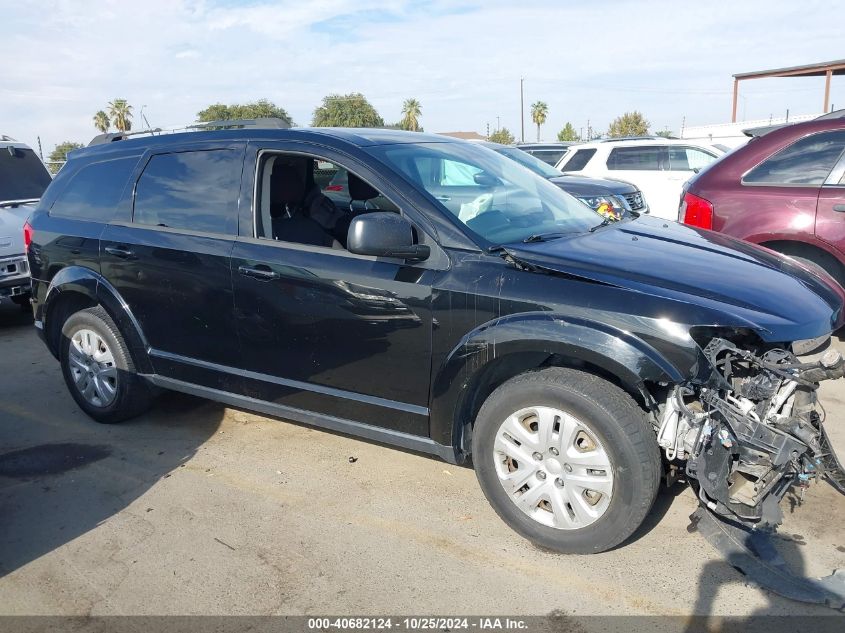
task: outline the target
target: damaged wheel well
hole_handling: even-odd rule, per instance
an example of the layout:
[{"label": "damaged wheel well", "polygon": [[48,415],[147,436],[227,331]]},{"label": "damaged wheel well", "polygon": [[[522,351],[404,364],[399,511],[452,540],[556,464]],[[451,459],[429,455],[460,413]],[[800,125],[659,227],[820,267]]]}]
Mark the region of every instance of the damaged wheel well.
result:
[{"label": "damaged wheel well", "polygon": [[653,389],[645,383],[641,386],[626,383],[613,373],[595,364],[576,358],[542,351],[534,352],[525,351],[512,353],[496,359],[477,372],[464,391],[465,394],[456,412],[454,430],[457,435],[455,445],[468,455],[471,451],[471,430],[480,409],[485,401],[495,389],[508,380],[526,372],[539,370],[549,367],[558,367],[582,370],[595,375],[617,386],[630,395],[643,410],[648,410],[653,402]]}]

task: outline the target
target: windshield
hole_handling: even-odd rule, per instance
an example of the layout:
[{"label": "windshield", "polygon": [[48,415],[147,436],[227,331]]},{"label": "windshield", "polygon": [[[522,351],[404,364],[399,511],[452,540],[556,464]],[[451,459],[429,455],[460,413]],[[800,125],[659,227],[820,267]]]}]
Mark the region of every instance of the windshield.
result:
[{"label": "windshield", "polygon": [[528,153],[517,148],[507,147],[492,148],[497,152],[517,162],[539,175],[545,178],[561,177],[562,173],[552,167],[547,163]]},{"label": "windshield", "polygon": [[526,169],[516,162],[490,149],[472,143],[433,143],[382,145],[369,148],[373,153],[418,184],[434,199],[441,208],[486,241],[496,245],[524,240],[530,236],[548,233],[568,234],[585,232],[597,224],[597,215],[589,208],[547,180]]},{"label": "windshield", "polygon": [[8,146],[0,148],[0,203],[8,201],[19,200],[40,199],[44,191],[51,181],[51,177],[42,163],[31,149]]}]

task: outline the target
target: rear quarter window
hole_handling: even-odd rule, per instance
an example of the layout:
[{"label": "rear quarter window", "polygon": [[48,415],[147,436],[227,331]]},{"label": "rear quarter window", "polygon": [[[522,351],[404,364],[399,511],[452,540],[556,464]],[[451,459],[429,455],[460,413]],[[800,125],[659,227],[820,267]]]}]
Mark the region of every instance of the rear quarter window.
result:
[{"label": "rear quarter window", "polygon": [[782,149],[749,171],[742,179],[743,184],[796,185],[822,185],[845,148],[845,129],[828,132],[822,132],[805,137]]},{"label": "rear quarter window", "polygon": [[569,160],[560,168],[562,172],[579,171],[583,169],[595,154],[597,150],[593,148],[585,149],[577,150]]},{"label": "rear quarter window", "polygon": [[92,163],[82,167],[72,176],[56,199],[49,212],[51,216],[106,223],[112,220],[115,214],[116,208],[122,197],[132,171],[140,156],[133,156]]}]

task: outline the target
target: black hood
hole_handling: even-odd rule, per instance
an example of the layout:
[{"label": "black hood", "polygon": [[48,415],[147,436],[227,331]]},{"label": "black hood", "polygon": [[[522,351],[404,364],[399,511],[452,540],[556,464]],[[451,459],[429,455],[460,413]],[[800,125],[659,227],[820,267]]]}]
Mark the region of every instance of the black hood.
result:
[{"label": "black hood", "polygon": [[635,193],[639,190],[632,184],[620,180],[591,178],[580,176],[571,176],[564,175],[557,177],[550,178],[548,180],[573,196],[580,197],[604,195],[622,195]]},{"label": "black hood", "polygon": [[696,229],[669,221],[644,216],[635,220],[605,227],[595,232],[542,242],[507,247],[507,252],[514,258],[537,267],[706,308],[710,314],[722,314],[726,317],[719,322],[700,325],[729,325],[754,327],[766,341],[781,342],[813,338],[827,334],[843,324],[843,304],[845,293],[834,281],[774,252],[714,232]]}]

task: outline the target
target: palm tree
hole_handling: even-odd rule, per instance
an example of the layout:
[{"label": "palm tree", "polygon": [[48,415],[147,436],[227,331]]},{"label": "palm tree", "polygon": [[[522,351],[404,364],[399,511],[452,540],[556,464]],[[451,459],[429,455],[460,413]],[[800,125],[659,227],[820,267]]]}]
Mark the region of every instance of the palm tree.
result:
[{"label": "palm tree", "polygon": [[94,115],[93,120],[95,126],[101,133],[105,133],[109,130],[111,123],[109,118],[107,114],[102,109]]},{"label": "palm tree", "polygon": [[126,132],[131,130],[132,107],[125,99],[116,99],[108,103],[109,115],[116,129],[121,132]]},{"label": "palm tree", "polygon": [[532,120],[537,126],[537,142],[540,142],[540,126],[546,122],[548,111],[548,107],[546,103],[541,101],[537,101],[531,105],[531,112]]},{"label": "palm tree", "polygon": [[420,131],[419,118],[421,115],[421,104],[417,99],[411,98],[404,101],[402,110],[403,118],[401,122],[401,126],[404,130],[413,131]]}]

